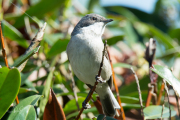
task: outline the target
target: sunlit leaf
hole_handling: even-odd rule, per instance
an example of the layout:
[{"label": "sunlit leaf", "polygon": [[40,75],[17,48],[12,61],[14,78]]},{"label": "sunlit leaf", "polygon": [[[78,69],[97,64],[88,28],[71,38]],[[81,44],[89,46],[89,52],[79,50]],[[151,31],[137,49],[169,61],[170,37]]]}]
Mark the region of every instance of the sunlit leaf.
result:
[{"label": "sunlit leaf", "polygon": [[13,120],[36,120],[36,113],[34,108],[35,107],[31,105],[28,105],[22,109],[18,110],[20,111],[15,111],[18,113]]},{"label": "sunlit leaf", "polygon": [[9,70],[7,67],[2,67],[4,68],[0,68],[0,79],[1,77],[0,84],[0,103],[1,107],[0,108],[0,118],[2,118],[2,117],[6,112],[15,99],[18,93],[18,92],[20,85],[21,80],[20,78],[20,74],[19,72],[16,68],[14,69]]},{"label": "sunlit leaf", "polygon": [[180,86],[179,88],[180,84],[180,80],[179,80],[172,74],[171,70],[170,70],[167,68],[163,66],[157,65],[153,65],[155,66],[150,69],[166,80],[173,88],[178,96],[180,97]]},{"label": "sunlit leaf", "polygon": [[35,105],[37,101],[41,98],[41,95],[34,95],[32,96],[31,96],[22,100],[11,112],[10,117],[9,115],[8,120],[13,120],[16,116],[18,114],[17,110],[20,110],[29,105]]},{"label": "sunlit leaf", "polygon": [[[153,106],[149,106],[145,108],[144,108],[143,112],[144,112],[145,119],[154,119],[161,118],[162,108],[162,106],[158,106],[152,105]],[[163,114],[162,118],[168,118],[169,116],[169,108],[165,107],[164,106]],[[171,116],[175,116],[176,115],[176,111],[172,110],[171,111]]]}]

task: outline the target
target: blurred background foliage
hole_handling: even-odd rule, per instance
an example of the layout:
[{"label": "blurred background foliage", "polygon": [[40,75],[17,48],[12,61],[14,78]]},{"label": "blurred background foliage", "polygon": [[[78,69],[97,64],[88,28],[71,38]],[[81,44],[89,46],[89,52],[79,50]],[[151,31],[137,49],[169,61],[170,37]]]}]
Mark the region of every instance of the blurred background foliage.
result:
[{"label": "blurred background foliage", "polygon": [[[45,105],[48,99],[49,88],[52,87],[57,96],[58,99],[63,107],[67,119],[73,119],[78,113],[77,108],[73,94],[71,78],[69,68],[69,64],[65,50],[70,39],[70,35],[74,27],[81,18],[87,14],[92,13],[96,13],[108,18],[115,19],[112,23],[108,24],[103,35],[103,38],[108,40],[109,49],[115,72],[123,106],[127,117],[132,117],[137,118],[141,115],[134,111],[139,111],[140,106],[139,103],[137,87],[134,81],[134,76],[129,68],[133,66],[139,78],[143,101],[145,105],[148,89],[147,85],[150,81],[148,74],[149,71],[148,64],[144,58],[144,52],[149,38],[155,38],[157,42],[157,46],[155,58],[155,63],[174,68],[173,72],[176,77],[180,79],[180,33],[180,15],[179,17],[180,7],[180,0],[146,0],[148,1],[138,0],[135,1],[129,0],[124,1],[120,0],[40,0],[1,0],[0,14],[2,22],[3,36],[4,34],[7,55],[9,64],[12,65],[16,59],[24,53],[30,42],[44,22],[47,22],[47,25],[44,36],[39,52],[30,59],[27,64],[21,75],[21,87],[18,95],[20,102],[27,97],[37,94],[46,96],[38,101],[37,110],[38,117],[41,118],[44,111]],[[73,75],[75,81],[78,98],[78,102],[80,107],[89,90],[85,84],[79,81],[77,77]],[[99,115],[97,109],[92,105],[92,108],[84,112],[83,117],[88,118]],[[5,66],[2,55],[0,52],[0,65]],[[152,8],[149,11],[144,8]],[[92,97],[96,99],[96,94]]]}]

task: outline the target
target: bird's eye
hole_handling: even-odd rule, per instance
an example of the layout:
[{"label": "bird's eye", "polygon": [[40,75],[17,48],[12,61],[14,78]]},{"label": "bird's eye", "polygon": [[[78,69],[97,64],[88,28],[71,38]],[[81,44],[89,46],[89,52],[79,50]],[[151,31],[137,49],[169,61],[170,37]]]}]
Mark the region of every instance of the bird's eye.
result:
[{"label": "bird's eye", "polygon": [[97,18],[95,17],[93,17],[92,20],[97,20]]}]

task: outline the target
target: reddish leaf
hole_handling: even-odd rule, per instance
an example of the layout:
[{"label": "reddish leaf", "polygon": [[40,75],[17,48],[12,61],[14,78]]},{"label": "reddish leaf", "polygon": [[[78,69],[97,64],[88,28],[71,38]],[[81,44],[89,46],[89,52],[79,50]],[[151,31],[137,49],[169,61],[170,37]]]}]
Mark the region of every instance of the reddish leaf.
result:
[{"label": "reddish leaf", "polygon": [[46,105],[43,117],[43,120],[66,120],[64,112],[62,108],[55,95],[55,94],[51,88],[50,91],[50,92],[48,101]]}]

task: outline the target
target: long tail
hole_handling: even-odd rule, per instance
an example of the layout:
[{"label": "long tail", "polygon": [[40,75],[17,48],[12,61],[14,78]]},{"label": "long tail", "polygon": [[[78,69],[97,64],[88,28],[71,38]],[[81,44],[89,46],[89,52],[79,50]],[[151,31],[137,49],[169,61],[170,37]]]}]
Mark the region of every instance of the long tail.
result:
[{"label": "long tail", "polygon": [[96,88],[96,92],[97,92],[100,98],[101,103],[103,108],[103,110],[105,114],[105,115],[110,116],[115,116],[116,112],[116,109],[120,109],[120,107],[111,90],[107,83],[103,84],[105,85],[101,85],[103,86],[101,87]]}]

